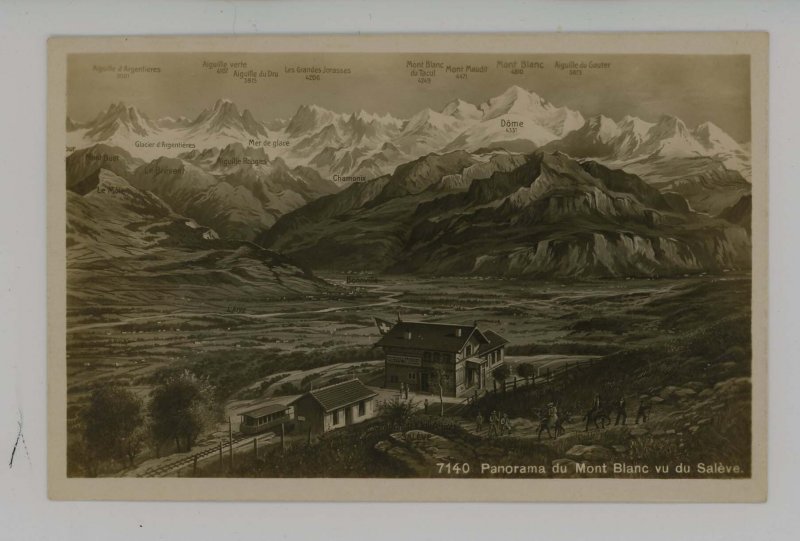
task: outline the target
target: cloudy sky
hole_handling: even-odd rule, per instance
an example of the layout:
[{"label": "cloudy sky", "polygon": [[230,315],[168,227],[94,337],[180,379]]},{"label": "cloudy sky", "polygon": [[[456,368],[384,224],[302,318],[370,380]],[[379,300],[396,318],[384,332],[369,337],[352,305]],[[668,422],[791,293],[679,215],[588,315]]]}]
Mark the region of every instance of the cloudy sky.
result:
[{"label": "cloudy sky", "polygon": [[[462,54],[393,54],[373,53],[351,54],[234,54],[229,53],[127,54],[71,55],[68,72],[68,114],[76,121],[90,120],[114,101],[135,106],[151,118],[185,116],[193,118],[220,98],[231,98],[242,110],[246,108],[259,120],[290,117],[301,104],[315,104],[341,113],[360,110],[406,118],[426,107],[439,110],[456,97],[478,104],[514,85],[533,91],[557,106],[565,105],[588,116],[600,113],[618,120],[627,113],[651,121],[664,114],[676,115],[692,127],[709,119],[742,143],[750,140],[749,56],[606,55]],[[406,65],[409,60],[442,62],[454,65],[488,65],[486,74],[470,74],[463,80],[438,69],[430,84],[419,84]],[[232,62],[247,61],[247,70],[269,70],[279,73],[279,77],[259,79],[254,85],[233,77]],[[319,80],[307,80],[304,74],[286,74],[287,67],[321,67],[350,68],[351,74],[323,74]],[[94,68],[112,65],[159,67],[160,73],[136,73],[121,79],[112,70],[101,73]],[[522,61],[543,62],[544,69],[528,69],[521,75],[497,68],[497,61]],[[556,62],[611,63],[610,69],[583,69],[580,76],[554,67]],[[223,75],[202,67],[204,62],[228,62],[228,73]]]}]

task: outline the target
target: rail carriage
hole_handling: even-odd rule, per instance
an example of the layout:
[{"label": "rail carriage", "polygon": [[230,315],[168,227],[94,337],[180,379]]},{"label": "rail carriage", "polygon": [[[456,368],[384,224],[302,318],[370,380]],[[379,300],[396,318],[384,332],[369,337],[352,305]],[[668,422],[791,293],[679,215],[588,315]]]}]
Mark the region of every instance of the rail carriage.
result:
[{"label": "rail carriage", "polygon": [[239,428],[241,433],[247,435],[261,433],[277,427],[284,423],[292,422],[295,419],[294,406],[278,403],[268,403],[240,414],[241,421]]}]

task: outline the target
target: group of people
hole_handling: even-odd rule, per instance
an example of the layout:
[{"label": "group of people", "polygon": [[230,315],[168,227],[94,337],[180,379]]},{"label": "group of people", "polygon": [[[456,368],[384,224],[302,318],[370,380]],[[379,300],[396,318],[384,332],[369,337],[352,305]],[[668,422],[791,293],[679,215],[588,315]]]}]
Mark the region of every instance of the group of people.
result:
[{"label": "group of people", "polygon": [[409,385],[404,383],[405,382],[401,382],[399,390],[401,399],[408,399],[409,397]]},{"label": "group of people", "polygon": [[[512,429],[509,417],[507,413],[500,414],[495,410],[489,415],[488,422],[488,437],[498,437],[507,434],[511,434]],[[476,418],[476,431],[480,434],[483,430],[484,422],[484,418],[481,412],[479,411]]]},{"label": "group of people", "polygon": [[[615,414],[614,425],[626,425],[627,421],[627,405],[625,397],[621,396],[608,409],[602,402],[599,394],[596,394],[594,398],[590,409],[585,417],[587,431],[592,421],[599,429],[598,421],[602,423],[604,429],[606,421],[611,424],[611,415]],[[647,421],[651,404],[646,398],[642,398],[639,402],[636,415],[635,424],[639,424],[640,420],[643,422]]]},{"label": "group of people", "polygon": [[[621,396],[615,405],[614,410],[616,414],[614,424],[615,426],[620,424],[625,425],[627,421],[627,409],[625,397]],[[648,416],[651,405],[646,398],[640,398],[637,410],[635,424],[638,424],[640,420],[646,423]]]},{"label": "group of people", "polygon": [[[599,421],[603,421],[602,428],[611,423],[611,415],[615,415],[614,425],[626,425],[628,416],[626,398],[622,396],[612,404],[610,408],[602,401],[600,395],[595,394],[591,407],[585,418],[588,431],[590,423],[594,423],[600,429]],[[556,438],[564,433],[564,419],[559,414],[558,404],[551,402],[538,413],[539,421],[538,434],[539,438],[545,430],[548,435]],[[476,419],[476,430],[480,435],[484,430],[484,423],[488,428],[488,437],[498,437],[512,432],[510,421],[506,413],[500,413],[494,410],[486,420],[479,410]],[[651,404],[646,398],[641,398],[636,412],[635,425],[648,420]]]}]

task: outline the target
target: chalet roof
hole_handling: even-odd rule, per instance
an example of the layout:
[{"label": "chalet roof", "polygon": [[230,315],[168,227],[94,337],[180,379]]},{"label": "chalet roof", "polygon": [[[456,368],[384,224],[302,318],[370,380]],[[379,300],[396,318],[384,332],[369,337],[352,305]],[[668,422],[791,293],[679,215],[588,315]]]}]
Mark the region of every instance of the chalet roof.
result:
[{"label": "chalet roof", "polygon": [[284,411],[290,407],[286,405],[278,403],[269,403],[254,409],[243,412],[239,415],[254,418],[258,418],[266,416],[275,413],[279,412]]},{"label": "chalet roof", "polygon": [[[482,332],[473,325],[460,325],[418,322],[399,322],[375,344],[380,347],[396,347],[418,349],[426,349],[456,353],[462,349],[472,334],[476,332],[480,342],[487,342]],[[406,334],[410,332],[410,340]]]},{"label": "chalet roof", "polygon": [[357,379],[348,381],[309,391],[309,393],[322,407],[327,412],[356,403],[362,400],[374,397],[378,394],[367,387]]},{"label": "chalet roof", "polygon": [[480,345],[478,353],[480,355],[495,349],[509,342],[507,340],[495,332],[490,330],[488,330],[483,333],[488,342]]}]

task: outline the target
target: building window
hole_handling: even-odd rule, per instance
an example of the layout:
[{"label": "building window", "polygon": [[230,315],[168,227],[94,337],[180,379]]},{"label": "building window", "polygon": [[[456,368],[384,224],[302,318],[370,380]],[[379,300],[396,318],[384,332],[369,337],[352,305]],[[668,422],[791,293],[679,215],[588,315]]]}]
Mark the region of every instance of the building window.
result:
[{"label": "building window", "polygon": [[365,401],[360,401],[358,405],[358,415],[363,417],[366,413],[366,405]]},{"label": "building window", "polygon": [[340,417],[339,414],[339,410],[335,410],[333,413],[333,417],[332,424],[335,425],[339,424]]},{"label": "building window", "polygon": [[389,381],[392,383],[397,383],[398,381],[398,376],[393,374],[391,376],[390,374]]},{"label": "building window", "polygon": [[408,374],[408,379],[411,380],[416,380],[417,378],[417,374],[414,372],[412,372]]},{"label": "building window", "polygon": [[441,360],[441,356],[439,352],[435,352],[433,358],[434,358],[434,362],[438,362]]},{"label": "building window", "polygon": [[470,344],[469,343],[466,347],[466,354],[467,356],[471,356],[472,354],[472,345]]},{"label": "building window", "polygon": [[429,362],[431,359],[431,352],[427,351],[423,353],[423,360]]}]

